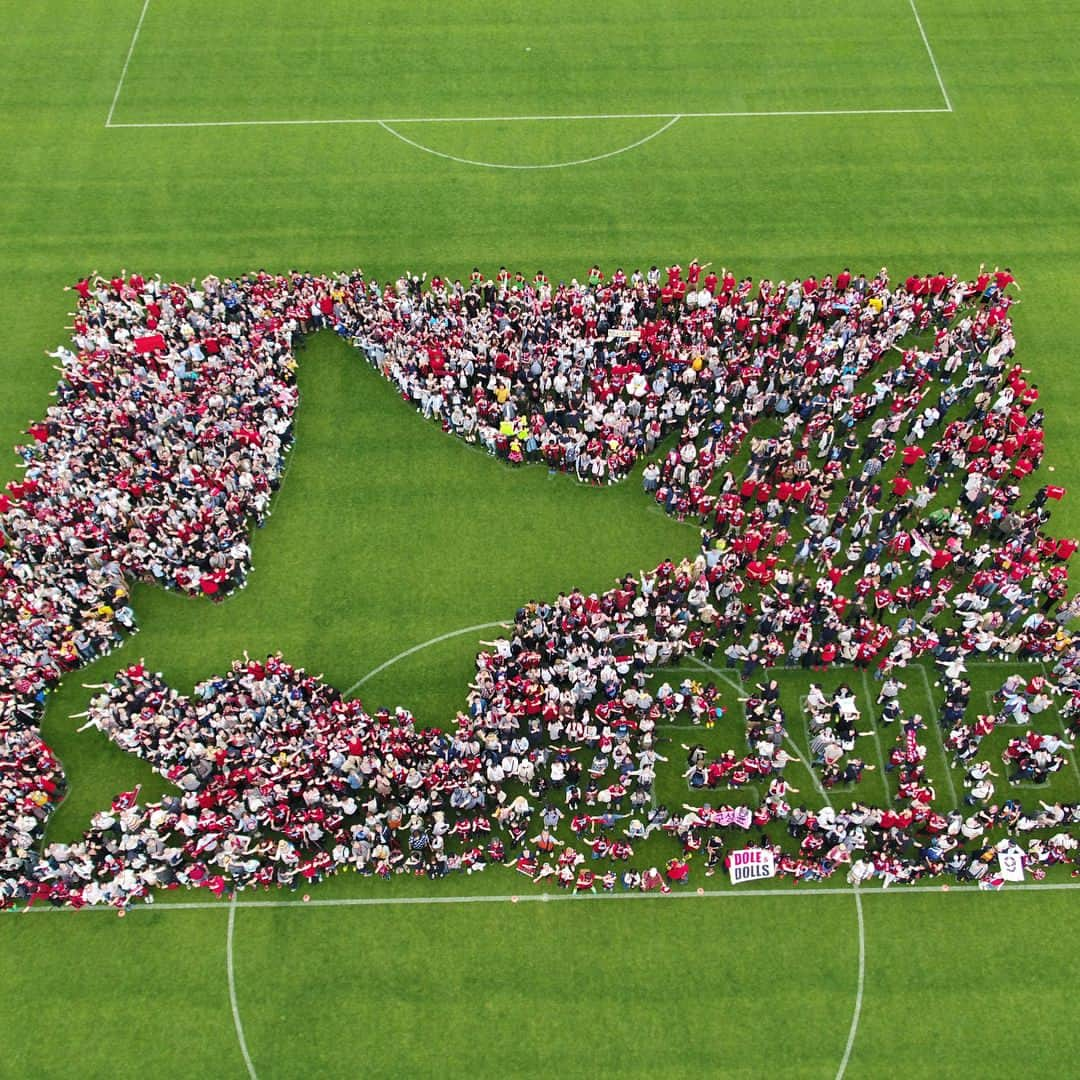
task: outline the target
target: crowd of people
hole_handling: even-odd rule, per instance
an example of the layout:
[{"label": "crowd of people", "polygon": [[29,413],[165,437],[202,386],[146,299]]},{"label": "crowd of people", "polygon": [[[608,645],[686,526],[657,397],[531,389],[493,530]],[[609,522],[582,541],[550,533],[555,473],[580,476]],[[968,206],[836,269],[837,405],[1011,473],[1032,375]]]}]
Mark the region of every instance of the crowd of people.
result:
[{"label": "crowd of people", "polygon": [[[1068,829],[1075,809],[986,805],[978,767],[968,791],[980,808],[957,823],[936,813],[916,716],[906,717],[890,687],[907,662],[933,659],[944,672],[950,748],[967,768],[983,717],[968,725],[964,659],[1046,660],[1074,715],[1080,708],[1080,652],[1072,635],[1067,563],[1077,545],[1045,532],[1060,487],[1047,482],[1022,506],[1021,485],[1043,462],[1043,417],[1038,390],[1014,358],[1009,271],[981,271],[973,282],[938,274],[892,283],[887,273],[754,282],[692,264],[552,285],[542,273],[450,282],[408,275],[382,285],[362,275],[254,274],[181,286],[130,274],[78,281],[72,349],[60,348],[57,399],[20,451],[26,471],[0,498],[0,787],[0,900],[125,903],[161,885],[292,885],[346,867],[369,873],[473,871],[509,855],[518,869],[572,888],[669,886],[687,879],[688,862],[618,872],[638,841],[659,828],[714,867],[723,859],[723,831],[785,821],[799,853],[777,851],[779,871],[810,880],[852,863],[851,873],[905,881],[970,861],[989,828]],[[83,843],[35,847],[65,781],[36,730],[45,693],[62,675],[112,648],[134,621],[127,594],[136,579],[218,599],[244,584],[250,567],[249,527],[264,521],[286,460],[297,399],[294,350],[302,335],[326,326],[350,339],[426,418],[512,462],[541,461],[593,483],[613,482],[662,447],[641,475],[644,488],[672,514],[701,522],[699,554],[623,580],[602,596],[572,591],[524,606],[507,634],[481,653],[466,707],[452,732],[419,727],[406,711],[372,713],[279,658],[242,662],[186,699],[134,664],[94,701],[88,721],[171,779],[181,794],[149,807],[128,796],[95,819]],[[880,724],[901,724],[887,769],[897,771],[897,806],[816,812],[790,806],[786,723],[769,667],[855,665],[883,679]],[[697,805],[678,815],[655,803],[659,729],[683,706],[707,726],[723,714],[716,689],[650,693],[648,673],[690,653],[711,664],[717,651],[747,679],[766,676],[746,703],[749,754],[707,761],[687,746],[690,788],[763,784],[769,795],[751,812]],[[862,716],[849,689],[828,697],[811,687],[811,757],[825,791],[874,769],[855,750]],[[1007,766],[1025,779],[1053,769],[1061,748],[1024,736]],[[1039,692],[1003,698],[1003,713],[1042,709]],[[573,843],[556,835],[563,815],[571,817]],[[1043,863],[1063,845],[1038,840]]]},{"label": "crowd of people", "polygon": [[810,684],[805,703],[810,747],[814,765],[821,767],[823,785],[830,787],[840,782],[854,784],[860,782],[864,772],[876,769],[855,753],[857,738],[875,735],[873,730],[862,732],[858,730],[862,716],[855,693],[846,683],[842,684],[829,696],[824,693],[819,683]]}]

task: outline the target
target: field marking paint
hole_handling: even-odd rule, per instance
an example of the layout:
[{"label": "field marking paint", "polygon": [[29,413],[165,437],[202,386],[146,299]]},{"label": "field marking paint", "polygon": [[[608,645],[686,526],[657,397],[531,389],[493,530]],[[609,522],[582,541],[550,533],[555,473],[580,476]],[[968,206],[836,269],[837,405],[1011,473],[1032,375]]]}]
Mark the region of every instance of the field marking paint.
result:
[{"label": "field marking paint", "polygon": [[[964,663],[965,667],[977,667],[1004,668],[1041,663],[1041,661],[1031,658],[1021,658],[1009,657],[1008,659],[988,660],[971,660],[965,658]],[[918,661],[919,664],[924,661]]]},{"label": "field marking paint", "polygon": [[923,25],[915,0],[908,0],[920,34],[928,55],[948,112],[953,112],[953,107],[945,85],[933,51]]},{"label": "field marking paint", "polygon": [[885,766],[885,761],[882,744],[877,729],[876,707],[873,701],[873,697],[865,669],[861,669],[861,674],[864,696],[869,709],[868,716],[877,750],[878,762],[881,770],[882,785],[888,802],[891,798],[888,776]]},{"label": "field marking paint", "polygon": [[[733,787],[729,785],[722,789],[718,788],[702,789],[704,788],[694,788],[687,783],[688,792],[692,795],[708,794],[712,792],[719,791],[730,795],[747,793],[753,795],[757,803],[761,803],[760,791],[757,785],[753,784],[747,784],[740,787]],[[699,809],[703,804],[696,804],[694,808]]]},{"label": "field marking paint", "polygon": [[[856,993],[848,1035],[843,1055],[836,1074],[836,1080],[843,1080],[856,1039],[860,1021],[864,995],[865,977],[865,927],[859,887],[857,883],[850,891],[854,895],[857,919],[858,962],[857,973]],[[832,810],[832,803],[826,790],[818,777],[811,761],[809,732],[807,729],[807,755],[806,766],[826,805]],[[794,746],[792,738],[788,735],[786,740]],[[800,704],[804,707],[803,703],[804,699],[800,698]]]},{"label": "field marking paint", "polygon": [[[805,733],[807,740],[807,746],[805,762],[805,766],[811,777],[812,781],[826,804],[831,807],[831,802],[814,766],[812,747],[812,740],[809,729],[809,718],[806,712],[807,695],[799,695],[800,713],[800,730]],[[801,752],[791,735],[785,733],[785,740],[793,750]]]},{"label": "field marking paint", "polygon": [[[814,768],[809,750],[808,750],[805,757],[799,757],[799,761],[803,763],[804,767],[809,774],[812,782],[827,805],[831,805],[828,795],[819,776]],[[785,740],[791,750],[795,751],[798,754],[803,753],[790,735],[785,735]]]},{"label": "field marking paint", "polygon": [[[1045,783],[1040,783],[1017,782],[1014,786],[1036,790],[1047,791],[1050,786],[1050,780]],[[987,701],[990,714],[999,715],[995,706],[994,691],[987,690],[983,692]],[[1034,730],[1030,725],[1030,714],[1028,723],[1020,723],[1014,720],[1003,726],[1014,727],[1019,727],[1024,730]],[[1058,712],[1058,720],[1067,739],[1069,734],[1064,721]],[[1077,779],[1080,780],[1080,769],[1076,764],[1075,758],[1071,758],[1071,763],[1077,774]],[[1002,778],[1007,782],[1007,766]]]},{"label": "field marking paint", "polygon": [[[1076,741],[1069,729],[1065,719],[1061,713],[1060,709],[1055,706],[1055,712],[1064,737],[1067,741],[1072,738],[1074,746]],[[1075,751],[1070,751],[1069,761],[1079,781],[1080,779],[1080,765],[1078,765]],[[1042,669],[1044,677],[1049,678],[1053,673],[1047,666],[1045,660],[1039,659],[1038,663]]]},{"label": "field marking paint", "polygon": [[[848,1035],[844,1051],[836,1076],[836,1080],[843,1080],[856,1039],[860,1020],[864,994],[865,976],[865,927],[859,887],[857,883],[851,890],[844,890],[853,892],[855,902],[857,919],[858,960],[856,993]],[[826,790],[814,769],[811,759],[809,733],[807,729],[807,752],[806,767],[823,799],[826,806],[833,810],[832,803]],[[785,740],[795,746],[789,734]],[[886,784],[886,796],[889,791]]]},{"label": "field marking paint", "polygon": [[[247,1045],[239,1009],[235,983],[234,951],[236,908],[337,907],[481,903],[506,902],[536,902],[598,900],[645,900],[658,898],[644,893],[600,894],[538,894],[514,896],[400,897],[349,898],[281,901],[238,901],[234,892],[228,904],[226,951],[227,979],[233,1023],[249,1080],[258,1080]],[[697,893],[669,893],[664,898],[682,899],[756,897],[824,896],[853,894],[856,906],[859,954],[856,997],[845,1049],[836,1077],[843,1080],[858,1033],[865,987],[865,929],[860,889],[856,886],[804,891],[777,889],[754,890],[747,892],[708,890]],[[361,678],[347,691],[346,696],[395,663],[432,645],[466,634],[506,625],[501,621],[474,625],[440,635],[397,654]],[[129,910],[222,910],[222,902],[133,905]],[[698,667],[718,677],[741,695],[744,689],[741,679],[738,683],[692,654],[688,659]],[[1080,888],[1080,883],[1016,884],[1019,890]],[[809,761],[803,762],[826,805],[831,805],[828,795]],[[939,886],[908,886],[892,892],[941,892]],[[50,911],[73,912],[75,908],[38,907],[22,908],[23,913]],[[789,734],[785,740],[798,755],[799,749]],[[977,888],[957,886],[957,892],[977,892]],[[920,666],[935,711],[926,671]],[[88,910],[113,911],[112,906],[95,906]],[[882,889],[870,895],[882,895],[889,891]]]},{"label": "field marking paint", "polygon": [[[837,1074],[837,1080],[842,1080],[856,1039],[863,1001],[865,977],[865,928],[860,895],[857,886],[854,890],[858,930],[858,962],[857,989],[852,1018],[844,1053]],[[251,1080],[257,1080],[244,1040],[233,984],[232,953],[232,937],[237,900],[234,893],[230,908],[228,950],[230,989],[235,1025]],[[439,636],[399,654],[357,682],[348,694],[376,674],[402,659],[432,644],[475,630],[504,625],[501,623],[490,623],[480,627],[471,627]],[[645,894],[543,894],[513,898],[512,902],[562,900],[591,896],[595,899],[624,899],[647,898]],[[785,740],[798,760],[802,762],[824,802],[831,807],[829,796],[807,755],[803,758],[791,735],[785,734]],[[686,658],[696,666],[711,673],[732,687],[741,697],[744,691],[741,672],[738,683],[692,654]],[[694,894],[667,894],[677,896],[716,896],[749,895],[715,891]],[[785,890],[763,890],[755,895],[775,894],[792,895]],[[471,897],[462,902],[481,902],[492,898]],[[408,903],[412,898],[386,898]],[[334,901],[314,901],[314,903],[328,905]],[[653,805],[657,804],[655,785],[653,791]],[[430,902],[439,902],[440,898],[432,898]]]},{"label": "field marking paint", "polygon": [[[376,125],[399,140],[418,150],[455,163],[483,168],[516,171],[529,171],[567,168],[599,162],[639,148],[664,133],[681,119],[796,118],[909,115],[953,113],[953,107],[915,1],[908,0],[944,102],[945,107],[915,108],[850,108],[803,110],[741,110],[664,113],[612,113],[442,117],[263,119],[204,121],[159,121],[115,123],[113,119],[150,2],[144,0],[127,52],[105,122],[105,128],[144,129],[343,125]],[[495,123],[626,120],[653,119],[667,121],[648,135],[616,150],[571,161],[531,164],[498,163],[466,158],[434,149],[397,131],[396,127],[408,124],[453,123]]]},{"label": "field marking paint", "polygon": [[921,673],[927,694],[927,698],[931,709],[933,726],[941,753],[945,770],[945,774],[952,800],[953,807],[959,807],[956,789],[952,776],[952,765],[946,750],[941,730],[940,717],[929,678],[923,664],[915,665]]},{"label": "field marking paint", "polygon": [[257,1080],[257,1075],[247,1045],[239,1010],[236,991],[233,952],[235,917],[237,905],[235,892],[229,902],[226,945],[226,964],[229,996],[234,1026],[241,1052],[250,1080]]},{"label": "field marking paint", "polygon": [[[836,1080],[843,1080],[857,1036],[863,1002],[865,981],[865,927],[860,893],[858,885],[843,892],[853,892],[856,908],[858,935],[858,963],[856,995],[845,1049],[836,1076]],[[809,748],[809,732],[806,758],[800,758],[826,806],[832,808],[831,800],[813,765]],[[798,756],[800,752],[791,735],[785,733],[785,741]],[[717,675],[721,674],[694,656],[690,656],[691,660]],[[800,696],[800,712],[805,713],[805,699]],[[883,783],[888,798],[888,786],[882,773]],[[862,672],[865,686],[865,670]],[[880,742],[878,748],[880,757]],[[781,890],[768,890],[772,892]]]},{"label": "field marking paint", "polygon": [[[790,734],[785,733],[785,743],[793,754],[793,758],[804,767],[810,777],[812,783],[816,788],[826,805],[831,805],[827,792],[813,766],[812,759],[809,749],[809,741],[805,752],[799,747]],[[707,664],[692,654],[689,659],[722,680],[726,682],[741,694],[744,690],[741,673],[738,676],[740,681],[737,683],[728,677],[721,671]]]},{"label": "field marking paint", "polygon": [[439,635],[403,651],[380,665],[362,677],[344,692],[344,696],[348,697],[369,680],[399,661],[408,657],[431,646],[462,635],[494,628],[505,628],[505,621],[496,621],[466,627]]},{"label": "field marking paint", "polygon": [[736,682],[721,670],[714,667],[697,658],[691,654],[688,658],[703,670],[707,671],[727,684],[741,695],[745,691],[740,678],[740,682]]},{"label": "field marking paint", "polygon": [[117,129],[167,129],[284,126],[353,125],[400,126],[409,124],[494,123],[630,120],[645,119],[667,120],[690,119],[790,118],[946,114],[954,111],[949,107],[916,108],[789,110],[759,110],[703,112],[561,114],[539,115],[370,118],[274,119],[189,121],[107,122],[106,127]]},{"label": "field marking paint", "polygon": [[651,676],[677,674],[700,676],[700,668],[694,667],[673,666],[671,667],[659,667],[655,670],[647,673]]},{"label": "field marking paint", "polygon": [[[1072,739],[1072,745],[1075,746],[1076,742],[1075,738],[1069,730],[1063,717],[1058,712],[1058,721],[1064,737],[1066,741]],[[1079,781],[1080,779],[1080,765],[1078,765],[1075,750],[1068,750],[1068,760]]]},{"label": "field marking paint", "polygon": [[126,77],[129,65],[136,46],[145,17],[150,4],[150,0],[145,0],[130,43],[105,123],[106,128],[113,126],[112,120]]},{"label": "field marking paint", "polygon": [[[850,886],[791,888],[707,890],[700,894],[693,892],[661,894],[632,892],[620,893],[541,893],[510,895],[435,896],[417,897],[364,897],[300,900],[235,900],[236,909],[262,909],[429,905],[442,904],[557,902],[666,900],[821,897],[851,896],[857,889]],[[940,885],[902,885],[872,890],[858,889],[860,896],[866,897],[929,893],[948,895],[974,895],[985,891],[976,886],[950,883],[947,891]],[[126,909],[128,913],[163,911],[228,911],[230,901],[204,901],[133,904]],[[68,906],[59,907],[37,905],[27,908],[12,908],[0,915],[69,915],[98,913],[116,915],[116,908],[109,905],[96,905],[78,909]],[[1080,890],[1080,882],[1030,882],[1005,884],[1001,892]]]},{"label": "field marking paint", "polygon": [[843,1056],[836,1075],[836,1080],[843,1080],[857,1036],[863,1002],[865,981],[865,928],[860,889],[856,885],[853,889],[858,923],[858,970],[856,995],[849,1032]]},{"label": "field marking paint", "polygon": [[399,132],[386,121],[379,121],[379,126],[384,130],[409,146],[440,158],[461,164],[493,169],[510,170],[541,170],[566,168],[594,163],[617,156],[640,147],[666,132],[680,119],[682,115],[674,115],[663,125],[644,137],[624,146],[605,153],[575,160],[541,164],[519,164],[497,163],[465,158],[439,151],[406,136]]}]

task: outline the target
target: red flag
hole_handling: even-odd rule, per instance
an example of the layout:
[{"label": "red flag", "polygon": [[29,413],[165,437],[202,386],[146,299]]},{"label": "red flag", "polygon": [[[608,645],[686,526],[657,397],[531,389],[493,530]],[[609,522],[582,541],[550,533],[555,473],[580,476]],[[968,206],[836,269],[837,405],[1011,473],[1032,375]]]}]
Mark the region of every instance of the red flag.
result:
[{"label": "red flag", "polygon": [[136,354],[143,354],[166,350],[166,343],[162,334],[158,333],[141,337],[137,337],[134,341]]}]

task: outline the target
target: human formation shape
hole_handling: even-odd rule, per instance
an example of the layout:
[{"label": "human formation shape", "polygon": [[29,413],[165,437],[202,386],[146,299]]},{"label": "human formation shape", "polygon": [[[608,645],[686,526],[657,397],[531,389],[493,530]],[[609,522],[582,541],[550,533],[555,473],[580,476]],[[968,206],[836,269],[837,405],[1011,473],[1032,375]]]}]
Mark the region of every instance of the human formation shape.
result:
[{"label": "human formation shape", "polygon": [[[408,274],[385,284],[352,275],[254,274],[181,285],[129,274],[78,281],[72,348],[60,348],[57,399],[20,449],[26,471],[0,498],[4,545],[0,573],[0,899],[124,903],[162,885],[294,884],[342,868],[439,874],[508,859],[525,873],[576,888],[669,887],[687,874],[680,856],[664,872],[633,866],[633,846],[656,828],[677,835],[685,855],[705,847],[710,867],[722,858],[724,831],[784,820],[799,849],[777,851],[781,871],[810,879],[849,869],[905,881],[942,868],[974,875],[987,863],[972,846],[989,828],[1044,829],[1070,825],[1076,808],[986,805],[981,765],[968,770],[973,799],[959,823],[937,814],[915,718],[886,693],[881,717],[860,716],[843,695],[811,707],[812,762],[823,790],[857,783],[868,764],[856,745],[860,723],[900,725],[888,768],[899,770],[896,806],[807,813],[790,805],[790,740],[769,667],[855,665],[891,680],[909,661],[933,658],[942,669],[950,747],[966,767],[988,718],[971,716],[963,692],[966,658],[1042,660],[1054,666],[1047,686],[1011,688],[993,724],[1080,692],[1066,568],[1076,542],[1048,535],[1049,505],[1065,491],[1046,482],[1025,503],[1019,485],[1043,463],[1043,417],[1038,391],[1014,357],[1011,273],[982,271],[972,282],[938,273],[893,284],[886,273],[755,282],[694,264],[552,284],[542,273],[453,282]],[[303,334],[328,327],[345,337],[425,416],[512,463],[539,461],[592,483],[616,482],[644,457],[643,486],[669,513],[701,523],[700,553],[624,579],[601,597],[571,592],[523,607],[505,635],[480,655],[468,706],[448,732],[422,727],[407,713],[370,712],[278,657],[241,663],[185,700],[136,664],[92,702],[88,720],[178,784],[179,794],[151,807],[123,795],[78,844],[38,848],[48,814],[65,789],[61,769],[36,730],[47,691],[65,674],[115,646],[135,624],[127,593],[134,579],[219,599],[244,584],[250,566],[249,527],[264,520],[286,462],[297,400],[294,350]],[[687,746],[689,787],[739,787],[751,773],[769,792],[756,809],[654,806],[658,728],[687,708],[699,720],[720,706],[716,684],[653,696],[647,673],[685,655],[732,668],[755,689],[746,703],[749,754],[711,763]],[[1026,735],[1010,747],[1019,776],[1049,775],[1069,750]],[[1035,861],[1062,861],[1074,845],[1040,839]]]}]

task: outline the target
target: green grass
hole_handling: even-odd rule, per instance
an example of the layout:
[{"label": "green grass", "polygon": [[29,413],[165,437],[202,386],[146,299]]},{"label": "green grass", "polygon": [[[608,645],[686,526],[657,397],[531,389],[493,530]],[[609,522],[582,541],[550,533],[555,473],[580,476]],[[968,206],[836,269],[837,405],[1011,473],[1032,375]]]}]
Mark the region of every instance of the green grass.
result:
[{"label": "green grass", "polygon": [[[1078,532],[1080,394],[1072,369],[1080,235],[1078,10],[1075,3],[925,3],[919,8],[956,111],[913,115],[684,119],[639,149],[580,168],[512,172],[473,168],[418,152],[373,125],[105,129],[141,1],[33,4],[1,0],[0,136],[8,153],[0,179],[0,442],[11,444],[45,406],[56,375],[41,352],[64,339],[65,284],[87,270],[125,267],[181,278],[260,267],[363,268],[381,279],[408,266],[464,277],[475,264],[571,277],[598,259],[606,270],[700,257],[773,279],[843,267],[974,272],[980,260],[1011,265],[1023,286],[1016,335],[1048,403],[1048,459],[1071,492],[1055,516],[1055,532]],[[850,896],[664,902],[287,909],[237,913],[237,998],[259,1076],[338,1075],[835,1075],[847,1038],[857,978],[856,916]],[[270,523],[257,537],[251,587],[218,607],[143,588],[134,597],[143,630],[123,651],[64,684],[44,727],[73,781],[50,837],[70,839],[113,791],[150,778],[144,767],[66,719],[86,701],[77,684],[106,677],[127,655],[141,655],[183,687],[220,668],[241,650],[278,649],[344,687],[410,646],[453,629],[509,616],[521,601],[577,584],[591,589],[696,542],[628,485],[594,492],[535,468],[513,472],[427,427],[339,341],[317,338],[302,353],[298,444]],[[151,3],[114,117],[117,122],[938,107],[942,100],[907,2],[594,6],[572,16],[556,3],[361,5]],[[994,1075],[1069,1075],[1078,1047],[1069,1004],[1078,915],[1073,893],[958,894],[864,899],[867,982],[849,1076],[962,1076],[978,1061]],[[243,1076],[225,981],[225,911],[8,916],[0,924],[2,1075]],[[442,153],[501,163],[544,164],[599,155],[644,138],[663,120],[411,125],[402,132]],[[408,657],[362,687],[368,705],[406,703],[422,717],[448,721],[462,700],[476,641],[462,636]],[[490,872],[444,885],[331,881],[320,898],[513,891],[518,879]],[[929,730],[930,770],[942,791],[944,762]],[[795,718],[801,680],[784,675],[785,704]],[[712,738],[740,743],[736,711]],[[910,677],[911,707],[924,708],[925,690]]]},{"label": "green grass", "polygon": [[[422,421],[352,348],[330,333],[314,337],[301,352],[301,398],[294,449],[268,525],[256,534],[249,587],[221,604],[141,585],[133,598],[143,628],[119,650],[69,679],[51,699],[44,733],[77,782],[50,827],[50,837],[69,841],[81,834],[91,813],[117,793],[115,766],[126,756],[98,732],[75,734],[70,715],[83,710],[93,693],[81,684],[100,682],[138,656],[183,690],[223,670],[246,650],[256,657],[276,650],[345,690],[402,651],[444,633],[513,617],[522,602],[548,596],[553,580],[600,591],[611,587],[617,574],[695,551],[698,531],[677,523],[642,495],[637,474],[625,484],[597,489],[537,465],[515,470]],[[408,705],[424,722],[450,728],[475,673],[476,644],[497,629],[456,637],[368,681],[358,693],[369,707]],[[130,758],[129,773],[156,785],[149,768]]]},{"label": "green grass", "polygon": [[177,35],[175,7],[150,6],[113,120],[117,123],[257,120],[370,119],[535,115],[713,112],[761,110],[942,107],[942,98],[906,0],[886,0],[872,8],[852,0],[807,0],[772,11],[729,2],[710,6],[679,0],[659,8],[645,0],[570,8],[556,0],[508,0],[486,19],[463,1],[366,6],[362,15],[346,0],[321,4],[315,34],[310,11],[282,0],[261,4],[256,22],[237,18],[233,7],[199,0],[181,8],[200,29],[199,35]]}]

